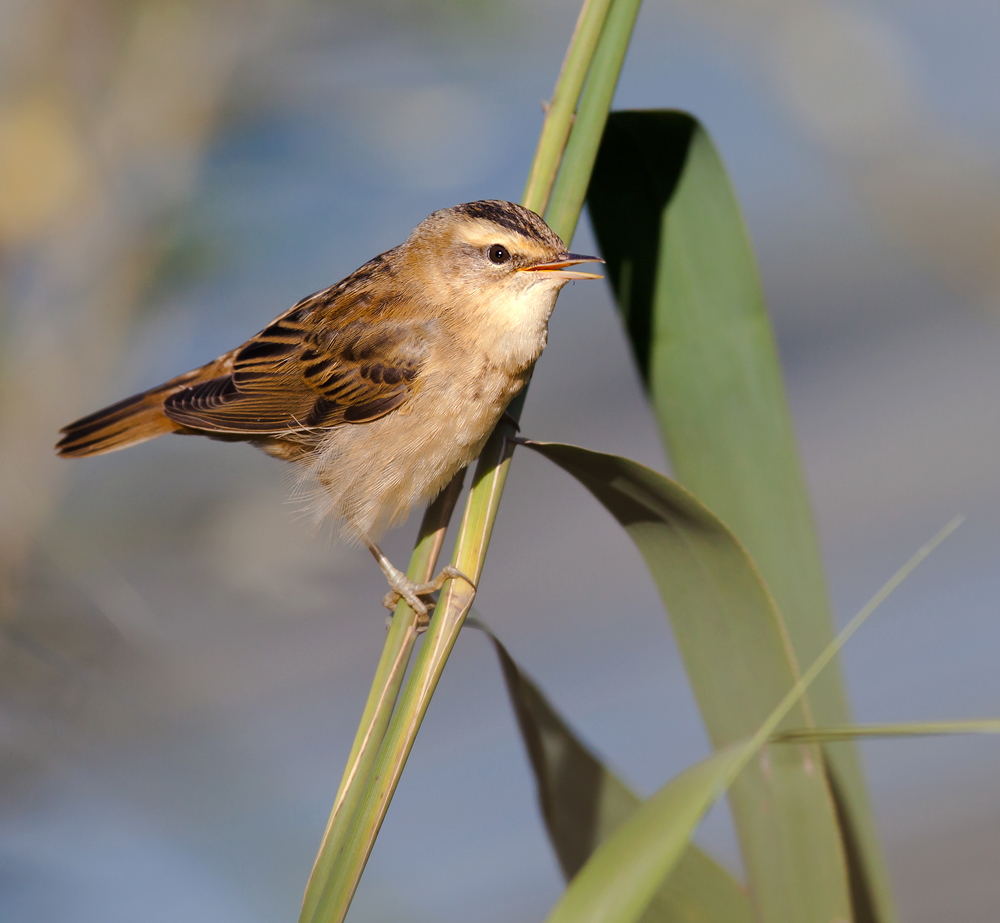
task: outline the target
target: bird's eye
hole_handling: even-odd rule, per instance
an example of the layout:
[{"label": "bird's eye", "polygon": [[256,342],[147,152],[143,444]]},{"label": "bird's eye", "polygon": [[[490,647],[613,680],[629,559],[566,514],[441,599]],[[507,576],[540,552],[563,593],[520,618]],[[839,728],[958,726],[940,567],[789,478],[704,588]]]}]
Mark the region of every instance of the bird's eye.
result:
[{"label": "bird's eye", "polygon": [[502,264],[507,262],[511,259],[511,255],[505,247],[499,244],[493,244],[488,249],[487,254],[490,260],[496,264]]}]

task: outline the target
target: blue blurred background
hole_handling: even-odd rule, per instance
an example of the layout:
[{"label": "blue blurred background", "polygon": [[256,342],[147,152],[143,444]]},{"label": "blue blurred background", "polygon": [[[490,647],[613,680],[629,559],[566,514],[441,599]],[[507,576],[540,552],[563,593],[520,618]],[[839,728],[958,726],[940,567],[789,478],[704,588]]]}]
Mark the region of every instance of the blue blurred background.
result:
[{"label": "blue blurred background", "polygon": [[[571,0],[340,0],[1,0],[0,5],[0,919],[21,921],[262,921],[293,920],[384,635],[383,580],[366,553],[344,548],[301,516],[282,466],[247,447],[168,437],[120,454],[69,464],[51,454],[57,428],[83,413],[205,361],[248,338],[281,310],[400,241],[430,210],[481,197],[518,198],[577,9]],[[615,107],[682,107],[702,118],[722,151],[744,205],[775,324],[840,621],[847,619],[908,556],[956,512],[969,518],[852,641],[844,659],[858,719],[872,722],[1000,715],[1000,374],[1000,106],[1000,10],[989,0],[650,0],[641,14]],[[476,608],[586,738],[636,788],[646,794],[708,750],[663,613],[637,553],[584,491],[530,452],[517,454]],[[502,921],[541,919],[562,888],[501,680],[486,640],[470,630],[458,642],[351,911],[354,920]],[[1000,745],[981,738],[866,743],[863,751],[904,921],[993,921],[1000,917]],[[576,284],[562,296],[522,423],[525,434],[626,454],[664,470],[666,464],[604,285]],[[739,870],[724,807],[706,822],[699,839]],[[390,557],[406,559],[416,520],[389,539]],[[574,247],[594,245],[584,225]]]}]

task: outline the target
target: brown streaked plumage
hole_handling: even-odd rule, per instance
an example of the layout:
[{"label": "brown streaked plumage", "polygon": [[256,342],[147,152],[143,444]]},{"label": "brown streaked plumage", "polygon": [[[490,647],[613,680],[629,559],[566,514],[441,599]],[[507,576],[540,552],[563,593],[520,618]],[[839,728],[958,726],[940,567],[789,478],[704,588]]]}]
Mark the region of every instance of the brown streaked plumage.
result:
[{"label": "brown streaked plumage", "polygon": [[458,471],[476,457],[513,395],[522,387],[546,342],[548,320],[560,289],[570,280],[600,277],[563,268],[597,258],[573,255],[537,214],[513,203],[488,200],[437,211],[419,224],[403,244],[374,258],[339,283],[296,304],[250,340],[208,364],[65,426],[56,450],[64,457],[83,457],[117,450],[172,432],[251,442],[270,454],[297,463],[316,483],[317,512],[338,516],[345,537],[366,544],[378,560],[392,587],[387,604],[402,595],[417,611],[427,611],[419,597],[439,588],[441,580],[417,587],[389,563],[376,544],[382,532],[405,517],[413,505],[431,500]]}]

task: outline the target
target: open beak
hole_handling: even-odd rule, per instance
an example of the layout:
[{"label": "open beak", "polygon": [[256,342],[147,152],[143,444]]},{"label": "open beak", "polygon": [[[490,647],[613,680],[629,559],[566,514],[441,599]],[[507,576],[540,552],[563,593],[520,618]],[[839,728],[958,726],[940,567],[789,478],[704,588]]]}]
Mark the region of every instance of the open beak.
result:
[{"label": "open beak", "polygon": [[549,272],[556,273],[560,279],[575,280],[600,279],[604,276],[588,272],[572,271],[566,272],[562,270],[566,267],[588,262],[605,262],[599,257],[568,253],[559,254],[557,259],[548,262],[525,267],[519,270],[527,272]]}]

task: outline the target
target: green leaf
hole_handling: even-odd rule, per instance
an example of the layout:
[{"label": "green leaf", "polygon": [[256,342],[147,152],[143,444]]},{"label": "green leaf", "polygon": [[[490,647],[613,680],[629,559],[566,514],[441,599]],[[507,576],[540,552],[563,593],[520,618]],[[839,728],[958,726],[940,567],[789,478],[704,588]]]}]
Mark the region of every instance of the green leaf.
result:
[{"label": "green leaf", "polygon": [[[682,487],[659,473],[629,460],[565,445],[529,442],[530,446],[576,477],[628,531],[647,563],[664,602],[713,746],[719,751],[753,734],[797,681],[798,674],[783,623],[746,550],[720,520]],[[761,919],[793,922],[850,919],[846,869],[835,809],[815,746],[770,748],[741,775],[730,795],[751,891]],[[789,726],[812,725],[811,717],[800,702],[785,719]]]},{"label": "green leaf", "polygon": [[[534,773],[542,814],[566,879],[572,879],[596,849],[639,808],[643,801],[590,752],[553,708],[538,687],[526,676],[496,637],[479,622],[494,643]],[[688,843],[682,851],[675,868],[665,882],[657,881],[658,888],[641,919],[646,923],[753,923],[753,912],[744,889],[731,874],[695,845]]]},{"label": "green leaf", "polygon": [[[587,198],[592,221],[640,371],[644,378],[677,479],[695,494],[729,526],[752,555],[783,616],[798,662],[811,663],[833,635],[818,544],[796,446],[779,364],[751,248],[737,202],[717,152],[703,127],[688,114],[668,111],[614,112],[608,121]],[[847,743],[824,748],[831,788],[837,801],[852,878],[852,898],[855,920],[888,922],[894,918],[887,876],[874,828],[867,792],[854,748]],[[851,720],[840,671],[830,669],[811,692],[807,703],[818,723],[841,725]],[[769,907],[781,898],[755,880],[751,887]],[[761,862],[780,862],[796,846],[790,844]],[[714,724],[710,703],[700,703],[707,723]],[[780,920],[788,916],[777,907],[763,918]]]}]

